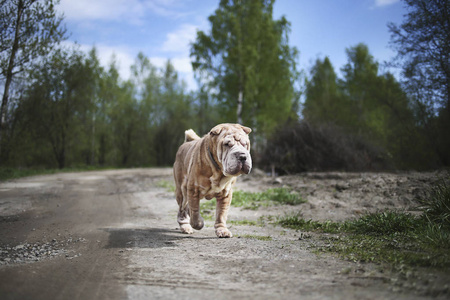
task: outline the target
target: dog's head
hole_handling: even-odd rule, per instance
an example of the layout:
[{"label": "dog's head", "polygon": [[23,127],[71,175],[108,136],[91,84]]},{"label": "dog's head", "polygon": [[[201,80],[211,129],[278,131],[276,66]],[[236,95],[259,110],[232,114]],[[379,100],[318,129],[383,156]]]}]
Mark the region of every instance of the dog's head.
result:
[{"label": "dog's head", "polygon": [[222,171],[225,176],[235,176],[243,174],[249,174],[252,167],[252,162],[250,154],[250,142],[248,135],[251,131],[250,127],[246,127],[239,124],[220,124],[211,129],[210,134],[213,146],[210,150],[214,156],[216,156]]}]

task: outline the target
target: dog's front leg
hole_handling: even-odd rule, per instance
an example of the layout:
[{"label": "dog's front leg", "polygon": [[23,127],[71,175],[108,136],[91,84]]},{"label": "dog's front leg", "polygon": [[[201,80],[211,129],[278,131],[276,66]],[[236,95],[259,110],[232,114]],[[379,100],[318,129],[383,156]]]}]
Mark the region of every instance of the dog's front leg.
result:
[{"label": "dog's front leg", "polygon": [[190,220],[190,224],[193,228],[197,230],[201,230],[203,228],[204,224],[204,219],[200,216],[199,205],[200,203],[199,192],[197,188],[190,188],[192,189],[188,189],[188,201]]},{"label": "dog's front leg", "polygon": [[216,207],[216,219],[214,227],[215,227],[215,230],[217,237],[222,238],[228,238],[232,237],[232,234],[228,229],[226,224],[228,212],[231,203],[232,197],[232,191],[230,190],[228,194],[229,195],[216,197],[217,202]]}]

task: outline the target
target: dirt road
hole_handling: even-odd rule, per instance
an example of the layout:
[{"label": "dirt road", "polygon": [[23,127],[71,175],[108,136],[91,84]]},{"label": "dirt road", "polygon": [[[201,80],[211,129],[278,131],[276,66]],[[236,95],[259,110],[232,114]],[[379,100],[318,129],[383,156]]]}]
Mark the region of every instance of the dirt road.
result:
[{"label": "dirt road", "polygon": [[[135,169],[80,173],[69,173],[32,177],[0,183],[0,299],[261,299],[428,299],[440,293],[433,293],[441,287],[441,282],[428,280],[425,287],[417,288],[414,282],[399,285],[397,277],[374,265],[348,262],[331,255],[316,254],[311,248],[316,238],[302,239],[299,232],[269,225],[263,227],[255,226],[233,225],[231,229],[235,237],[231,239],[219,239],[215,237],[212,221],[207,221],[205,228],[188,236],[178,232],[176,218],[177,206],[173,194],[165,186],[172,184],[171,169]],[[407,206],[417,186],[427,181],[419,175],[413,178],[417,181],[403,188],[401,178],[392,182],[383,177],[384,190],[375,195],[366,189],[379,179],[363,182],[372,175],[338,175],[321,178],[317,175],[283,178],[284,182],[303,190],[308,196],[308,201],[299,208],[285,207],[267,208],[253,211],[231,208],[230,219],[255,219],[263,215],[276,215],[292,209],[300,209],[309,217],[316,215],[318,219],[344,219],[378,207]],[[271,178],[257,177],[240,178],[238,188],[252,190],[268,188],[272,183]]]}]

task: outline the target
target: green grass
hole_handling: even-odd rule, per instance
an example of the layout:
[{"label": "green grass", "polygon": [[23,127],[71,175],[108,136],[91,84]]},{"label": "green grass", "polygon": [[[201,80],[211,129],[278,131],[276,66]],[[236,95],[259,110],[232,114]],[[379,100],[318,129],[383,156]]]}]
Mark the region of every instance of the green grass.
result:
[{"label": "green grass", "polygon": [[[263,192],[259,192],[255,193],[243,191],[237,191],[233,192],[232,206],[241,207],[245,209],[256,210],[260,207],[265,207],[275,205],[285,204],[290,205],[296,205],[307,202],[299,193],[287,188],[272,188],[274,189],[269,189]],[[211,210],[215,208],[216,204],[216,199],[210,201],[204,202],[200,205],[202,210]]]},{"label": "green grass", "polygon": [[45,175],[58,173],[77,172],[87,171],[102,170],[113,169],[109,167],[86,166],[84,167],[79,167],[59,169],[54,169],[32,168],[18,168],[0,167],[0,181],[4,181],[14,179],[31,176],[41,175]]},{"label": "green grass", "polygon": [[286,215],[277,219],[276,223],[282,226],[282,227],[300,230],[307,231],[319,231],[327,233],[339,233],[343,224],[330,221],[321,222],[317,221],[310,220],[306,220],[302,218],[301,214],[295,213],[297,214]]},{"label": "green grass", "polygon": [[354,261],[367,261],[379,263],[388,263],[394,266],[414,266],[435,267],[449,270],[450,264],[450,226],[449,222],[450,188],[444,183],[433,188],[428,198],[421,201],[421,215],[417,216],[405,212],[395,211],[381,211],[365,215],[358,219],[340,222],[304,220],[299,213],[284,216],[277,219],[276,223],[284,227],[305,231],[312,231],[333,234],[332,236],[324,235],[322,239],[323,243],[317,248],[319,252],[334,252],[347,259]]},{"label": "green grass", "polygon": [[239,225],[256,226],[262,226],[262,223],[257,221],[252,220],[248,220],[244,219],[245,220],[228,220],[227,223],[235,225]]},{"label": "green grass", "polygon": [[272,241],[272,237],[270,236],[261,236],[257,235],[243,234],[245,235],[240,235],[236,237],[241,238],[255,239],[263,241]]},{"label": "green grass", "polygon": [[430,196],[422,199],[420,199],[420,204],[419,209],[423,211],[424,217],[432,223],[439,224],[443,226],[450,227],[450,188],[444,180],[442,183],[435,186],[431,189]]},{"label": "green grass", "polygon": [[335,234],[331,236],[323,236],[324,245],[317,247],[320,252],[335,252],[347,259],[354,261],[367,261],[379,263],[383,262],[395,265],[426,266],[446,268],[450,267],[450,229],[429,222],[421,216],[414,216],[408,213],[391,211],[383,211],[363,216],[359,219],[340,222],[304,220],[300,215],[290,215],[279,218],[276,222],[284,227],[307,231],[312,231]]},{"label": "green grass", "polygon": [[176,188],[175,189],[175,185],[173,181],[161,180],[157,183],[158,188],[159,187],[164,188],[169,192],[175,192]]}]

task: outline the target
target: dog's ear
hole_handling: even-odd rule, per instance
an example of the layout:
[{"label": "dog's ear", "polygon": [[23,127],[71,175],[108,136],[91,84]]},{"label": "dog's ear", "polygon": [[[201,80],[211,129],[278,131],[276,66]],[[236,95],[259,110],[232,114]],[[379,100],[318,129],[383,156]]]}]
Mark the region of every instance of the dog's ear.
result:
[{"label": "dog's ear", "polygon": [[217,125],[211,129],[210,134],[211,135],[219,135],[224,127],[224,124],[221,124]]},{"label": "dog's ear", "polygon": [[240,126],[247,135],[252,132],[252,129],[248,127],[241,125]]}]

